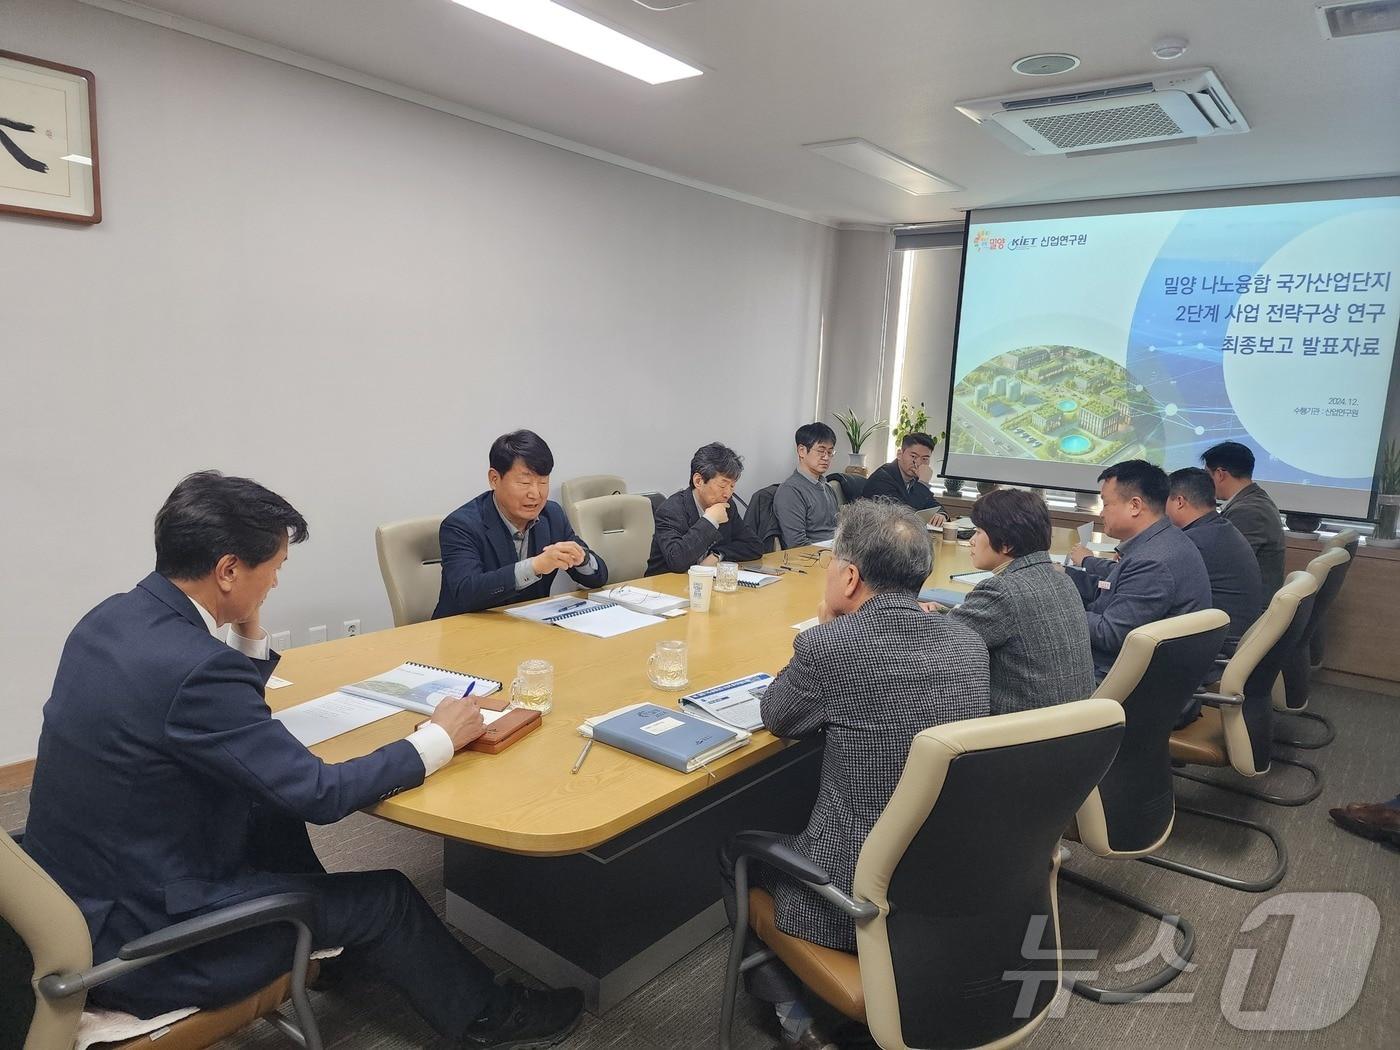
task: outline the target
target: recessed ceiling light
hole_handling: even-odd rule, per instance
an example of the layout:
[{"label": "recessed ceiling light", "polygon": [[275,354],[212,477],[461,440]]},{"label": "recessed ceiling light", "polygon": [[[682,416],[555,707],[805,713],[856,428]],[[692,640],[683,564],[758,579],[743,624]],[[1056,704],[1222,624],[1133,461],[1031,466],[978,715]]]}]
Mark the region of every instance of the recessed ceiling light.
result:
[{"label": "recessed ceiling light", "polygon": [[923,195],[960,190],[962,188],[910,162],[859,138],[804,144],[805,148],[843,165],[891,184],[912,195]]},{"label": "recessed ceiling light", "polygon": [[1012,63],[1011,69],[1018,74],[1029,76],[1047,76],[1067,72],[1080,66],[1080,59],[1076,56],[1066,53],[1042,53],[1023,57]]},{"label": "recessed ceiling light", "polygon": [[1185,38],[1175,37],[1167,37],[1157,40],[1152,47],[1152,54],[1160,60],[1167,61],[1182,57],[1188,51],[1189,43]]},{"label": "recessed ceiling light", "polygon": [[1400,30],[1400,3],[1395,0],[1336,0],[1332,2],[1319,3],[1316,10],[1321,21],[1324,35],[1331,38],[1339,38]]},{"label": "recessed ceiling light", "polygon": [[453,2],[582,56],[654,85],[702,75],[704,71],[674,58],[551,0],[453,0]]}]

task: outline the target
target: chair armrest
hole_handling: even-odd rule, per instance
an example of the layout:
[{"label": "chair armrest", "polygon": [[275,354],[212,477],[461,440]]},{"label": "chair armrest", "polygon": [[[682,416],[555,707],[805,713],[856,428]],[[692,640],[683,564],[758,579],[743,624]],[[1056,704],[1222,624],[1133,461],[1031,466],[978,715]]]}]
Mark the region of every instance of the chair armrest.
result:
[{"label": "chair armrest", "polygon": [[868,921],[878,915],[878,907],[872,903],[856,900],[833,884],[828,873],[811,861],[797,853],[780,840],[780,836],[770,832],[744,831],[736,834],[730,841],[728,850],[736,862],[742,858],[756,859],[800,882],[856,921],[861,922]]},{"label": "chair armrest", "polygon": [[1193,699],[1200,701],[1205,705],[1220,708],[1226,706],[1242,706],[1244,702],[1244,696],[1237,694],[1225,694],[1201,691],[1193,694]]},{"label": "chair armrest", "polygon": [[741,831],[732,837],[728,848],[731,856],[737,861],[742,855],[758,859],[786,875],[813,887],[830,885],[830,877],[824,870],[783,843],[780,836],[772,832],[756,831]]},{"label": "chair armrest", "polygon": [[310,931],[315,915],[315,898],[311,893],[293,892],[273,895],[229,906],[173,925],[125,944],[115,958],[76,973],[46,975],[37,983],[38,991],[47,999],[61,999],[98,986],[116,977],[143,967],[165,956],[245,930],[280,922],[294,923],[299,926],[297,956],[310,951]]},{"label": "chair armrest", "polygon": [[127,961],[160,957],[249,929],[278,922],[299,922],[309,927],[313,925],[315,916],[315,899],[311,893],[293,892],[272,895],[240,903],[183,921],[127,943],[118,951],[118,958]]}]

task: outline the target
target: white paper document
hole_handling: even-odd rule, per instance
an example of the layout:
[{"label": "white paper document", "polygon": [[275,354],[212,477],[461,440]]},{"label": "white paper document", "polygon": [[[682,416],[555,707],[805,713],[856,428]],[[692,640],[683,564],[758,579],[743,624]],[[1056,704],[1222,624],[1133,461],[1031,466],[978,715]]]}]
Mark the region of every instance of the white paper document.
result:
[{"label": "white paper document", "polygon": [[681,697],[682,708],[693,708],[726,725],[751,731],[761,728],[763,724],[760,707],[761,697],[774,679],[768,673],[759,673]]},{"label": "white paper document", "polygon": [[792,625],[792,628],[800,633],[818,625],[820,618],[815,616],[808,619]]},{"label": "white paper document", "polygon": [[272,717],[281,722],[296,739],[308,747],[400,712],[402,708],[340,692],[335,692],[274,713]]},{"label": "white paper document", "polygon": [[971,586],[973,586],[996,575],[996,574],[990,571],[974,571],[971,572],[950,575],[950,580]]},{"label": "white paper document", "polygon": [[657,615],[665,615],[671,612],[688,608],[689,602],[687,598],[666,594],[648,589],[629,585],[622,585],[595,592],[591,597],[597,600],[627,607],[635,611]]},{"label": "white paper document", "polygon": [[738,573],[738,582],[740,586],[750,588],[757,588],[766,586],[777,582],[780,577],[752,570],[740,569]]},{"label": "white paper document", "polygon": [[1117,547],[1117,541],[1101,542],[1092,541],[1093,531],[1093,523],[1089,522],[1077,527],[1079,542],[1090,550],[1096,552],[1103,553],[1115,551]]},{"label": "white paper document", "polygon": [[505,610],[509,615],[563,628],[596,637],[609,638],[637,629],[665,622],[661,616],[638,612],[623,606],[571,596],[567,596],[530,605],[513,607]]}]

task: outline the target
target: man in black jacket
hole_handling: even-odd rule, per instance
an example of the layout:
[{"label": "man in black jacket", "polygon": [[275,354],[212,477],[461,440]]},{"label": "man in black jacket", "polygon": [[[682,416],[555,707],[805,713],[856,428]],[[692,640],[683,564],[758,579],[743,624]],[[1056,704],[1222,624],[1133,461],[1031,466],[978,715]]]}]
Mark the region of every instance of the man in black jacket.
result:
[{"label": "man in black jacket", "polygon": [[1226,650],[1232,651],[1239,639],[1259,617],[1264,607],[1260,569],[1250,544],[1234,525],[1216,511],[1213,479],[1205,469],[1191,467],[1174,471],[1169,478],[1170,489],[1166,507],[1167,517],[1193,541],[1201,554],[1209,576],[1214,607],[1227,613],[1231,620]]},{"label": "man in black jacket", "polygon": [[1249,543],[1258,562],[1263,586],[1262,600],[1266,605],[1284,581],[1285,544],[1279,509],[1264,489],[1252,480],[1256,457],[1250,447],[1238,442],[1226,441],[1207,449],[1201,458],[1213,481],[1217,498],[1224,501],[1219,513],[1234,525]]},{"label": "man in black jacket", "polygon": [[868,477],[860,498],[865,499],[885,498],[900,501],[916,511],[932,509],[936,512],[930,520],[933,525],[942,525],[946,519],[943,507],[933,495],[927,484],[932,472],[930,462],[935,446],[935,440],[927,434],[915,432],[905,435],[901,442],[900,451],[894,460],[876,469]]},{"label": "man in black jacket", "polygon": [[668,572],[685,572],[692,565],[713,565],[720,560],[739,561],[758,559],[762,553],[760,541],[731,505],[735,485],[742,472],[742,459],[736,452],[719,443],[710,443],[699,449],[692,458],[690,487],[674,493],[657,508],[655,515],[655,531],[647,569],[647,576]]}]

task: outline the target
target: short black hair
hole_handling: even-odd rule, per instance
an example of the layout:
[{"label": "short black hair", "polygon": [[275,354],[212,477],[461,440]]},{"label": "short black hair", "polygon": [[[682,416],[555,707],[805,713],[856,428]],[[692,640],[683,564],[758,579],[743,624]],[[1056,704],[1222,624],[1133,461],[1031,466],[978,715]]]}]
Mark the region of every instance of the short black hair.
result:
[{"label": "short black hair", "polygon": [[836,444],[836,435],[830,426],[820,421],[805,424],[798,428],[795,434],[795,445],[810,449],[820,443]]},{"label": "short black hair", "polygon": [[1249,447],[1241,443],[1233,441],[1225,441],[1206,450],[1200,457],[1207,470],[1224,469],[1233,477],[1239,479],[1251,479],[1255,465],[1255,455]]},{"label": "short black hair", "polygon": [[187,475],[173,490],[155,518],[156,572],[172,580],[197,580],[209,574],[224,555],[231,554],[249,566],[261,565],[277,554],[284,542],[301,543],[309,537],[307,522],[285,499],[247,478],[226,476],[213,469]]},{"label": "short black hair", "polygon": [[906,434],[901,440],[900,445],[901,452],[913,445],[919,445],[928,448],[932,454],[936,447],[936,441],[928,434],[921,432],[914,432]]},{"label": "short black hair", "polygon": [[972,506],[970,515],[975,526],[983,531],[994,550],[998,552],[1009,552],[1012,557],[1021,557],[1037,551],[1049,551],[1052,538],[1052,525],[1048,507],[1044,499],[1035,493],[1016,489],[998,489],[981,495]]},{"label": "short black hair", "polygon": [[1105,469],[1098,477],[1098,481],[1115,480],[1119,488],[1131,495],[1136,495],[1151,509],[1159,513],[1164,511],[1169,489],[1167,476],[1163,469],[1145,460],[1134,459],[1120,462]]},{"label": "short black hair", "polygon": [[690,465],[690,483],[696,473],[700,474],[703,482],[708,482],[718,475],[737,482],[742,473],[743,467],[742,458],[733,450],[717,441],[703,446],[695,452]]},{"label": "short black hair", "polygon": [[536,433],[527,429],[522,429],[499,436],[492,444],[489,455],[489,466],[501,475],[506,474],[519,459],[530,471],[542,476],[549,476],[552,472],[554,464],[552,452],[546,442]]},{"label": "short black hair", "polygon": [[1197,467],[1186,467],[1173,472],[1169,477],[1169,496],[1182,496],[1193,507],[1212,509],[1217,504],[1214,483],[1208,471]]}]

